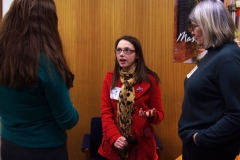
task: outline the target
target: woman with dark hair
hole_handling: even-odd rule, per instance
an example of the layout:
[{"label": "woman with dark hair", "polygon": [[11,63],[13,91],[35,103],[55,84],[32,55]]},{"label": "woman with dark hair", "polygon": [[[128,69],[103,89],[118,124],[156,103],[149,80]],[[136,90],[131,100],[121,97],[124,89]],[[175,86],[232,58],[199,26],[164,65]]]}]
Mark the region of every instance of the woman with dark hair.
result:
[{"label": "woman with dark hair", "polygon": [[9,10],[4,17],[0,29],[0,113],[2,125],[2,130],[1,135],[2,139],[1,154],[3,160],[15,159],[22,160],[30,159],[39,160],[67,160],[68,156],[66,143],[67,137],[66,129],[67,131],[76,125],[78,121],[78,113],[74,107],[70,98],[69,90],[73,85],[74,76],[70,70],[64,56],[61,40],[58,29],[58,18],[56,12],[56,8],[53,0],[14,0],[11,5]]},{"label": "woman with dark hair", "polygon": [[156,151],[156,145],[154,139],[154,132],[151,124],[157,125],[162,121],[164,114],[162,107],[162,103],[160,85],[160,80],[157,74],[149,69],[146,65],[143,56],[143,54],[140,42],[135,37],[129,36],[123,36],[116,41],[115,48],[115,53],[116,55],[114,71],[108,72],[104,80],[102,88],[101,108],[101,112],[103,131],[103,136],[102,143],[99,149],[99,153],[104,157],[108,159],[133,160],[157,160],[158,158]]},{"label": "woman with dark hair", "polygon": [[240,73],[240,48],[234,40],[235,38],[235,24],[229,12],[220,0],[206,0],[199,2],[192,11],[189,16],[192,26],[191,31],[198,45],[204,48],[207,52],[200,60],[193,70],[187,75],[184,84],[184,97],[182,105],[182,112],[178,124],[178,133],[183,143],[182,156],[183,160],[234,160],[239,153],[240,145]]}]

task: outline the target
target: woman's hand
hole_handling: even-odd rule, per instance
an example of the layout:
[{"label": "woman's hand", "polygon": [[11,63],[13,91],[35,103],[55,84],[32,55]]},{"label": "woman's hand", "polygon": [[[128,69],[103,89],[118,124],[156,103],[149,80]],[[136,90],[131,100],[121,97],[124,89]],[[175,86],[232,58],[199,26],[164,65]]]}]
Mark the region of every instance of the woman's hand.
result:
[{"label": "woman's hand", "polygon": [[150,118],[155,116],[156,112],[155,108],[151,109],[147,111],[143,111],[143,110],[144,109],[140,108],[139,113],[139,115],[146,118]]},{"label": "woman's hand", "polygon": [[119,149],[124,149],[128,144],[125,137],[122,136],[120,137],[114,142],[114,146]]}]

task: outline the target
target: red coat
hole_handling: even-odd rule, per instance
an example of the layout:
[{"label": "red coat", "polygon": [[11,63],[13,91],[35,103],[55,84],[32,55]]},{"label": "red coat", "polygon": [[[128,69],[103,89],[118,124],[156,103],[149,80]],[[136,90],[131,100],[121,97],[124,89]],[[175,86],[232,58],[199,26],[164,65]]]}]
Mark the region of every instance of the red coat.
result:
[{"label": "red coat", "polygon": [[[146,82],[142,82],[141,84],[134,84],[135,94],[135,110],[131,117],[133,117],[132,130],[133,137],[137,138],[138,142],[138,145],[129,145],[129,153],[130,155],[129,160],[135,160],[135,155],[137,156],[136,160],[157,160],[158,158],[156,151],[156,147],[153,135],[153,128],[150,124],[154,124],[156,125],[160,123],[164,116],[164,112],[163,112],[161,95],[160,84],[156,82],[155,78],[149,74],[149,77],[152,83],[152,91],[150,88],[150,84]],[[114,147],[114,143],[121,135],[118,129],[117,124],[117,102],[119,101],[110,98],[110,91],[112,80],[113,72],[108,72],[104,79],[102,88],[101,101],[101,112],[103,131],[103,136],[102,143],[98,151],[101,155],[111,160],[118,160],[118,149]],[[145,112],[149,109],[156,108],[156,114],[154,118],[150,121],[143,117],[139,116],[139,109],[142,108]],[[117,87],[121,87],[122,85],[119,78],[117,83]]]}]

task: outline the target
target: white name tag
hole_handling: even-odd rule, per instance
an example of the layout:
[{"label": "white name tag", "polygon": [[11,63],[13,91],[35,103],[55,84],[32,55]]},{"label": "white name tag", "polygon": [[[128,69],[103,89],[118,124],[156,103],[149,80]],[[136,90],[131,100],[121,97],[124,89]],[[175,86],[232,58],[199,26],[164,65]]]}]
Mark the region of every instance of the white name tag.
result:
[{"label": "white name tag", "polygon": [[116,87],[110,91],[110,98],[116,100],[118,100],[119,96],[119,95],[121,88],[117,87]]},{"label": "white name tag", "polygon": [[196,65],[195,68],[193,68],[191,72],[188,74],[187,73],[187,78],[191,78],[190,77],[198,68]]}]

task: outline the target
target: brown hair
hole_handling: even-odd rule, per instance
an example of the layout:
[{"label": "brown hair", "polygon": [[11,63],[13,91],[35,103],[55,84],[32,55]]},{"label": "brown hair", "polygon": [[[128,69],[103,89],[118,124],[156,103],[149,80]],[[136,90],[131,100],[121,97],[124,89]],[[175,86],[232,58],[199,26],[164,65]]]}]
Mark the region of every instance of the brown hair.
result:
[{"label": "brown hair", "polygon": [[56,8],[53,0],[14,0],[11,5],[9,10],[4,17],[0,29],[0,84],[9,87],[18,87],[23,86],[32,87],[38,83],[38,66],[41,53],[46,55],[50,60],[63,80],[70,89],[73,85],[74,75],[70,70],[65,59],[63,52],[62,44],[58,29],[58,18],[56,12]]},{"label": "brown hair", "polygon": [[[124,40],[128,41],[129,42],[134,46],[137,59],[136,60],[136,66],[135,73],[136,83],[140,84],[142,81],[146,81],[147,82],[151,85],[151,82],[148,76],[148,74],[150,74],[155,77],[156,81],[159,82],[160,82],[160,79],[156,73],[149,69],[146,65],[144,60],[142,48],[140,43],[139,40],[134,37],[126,35],[116,40],[115,45],[115,49],[116,49],[119,42],[119,41]],[[117,81],[120,76],[119,72],[121,68],[119,64],[118,63],[117,58],[115,58],[115,63],[114,72],[112,80],[112,84],[111,89],[113,89],[116,85]]]}]

